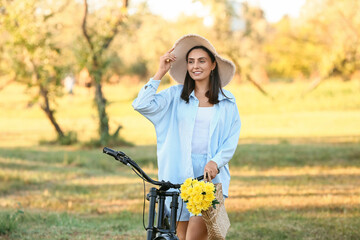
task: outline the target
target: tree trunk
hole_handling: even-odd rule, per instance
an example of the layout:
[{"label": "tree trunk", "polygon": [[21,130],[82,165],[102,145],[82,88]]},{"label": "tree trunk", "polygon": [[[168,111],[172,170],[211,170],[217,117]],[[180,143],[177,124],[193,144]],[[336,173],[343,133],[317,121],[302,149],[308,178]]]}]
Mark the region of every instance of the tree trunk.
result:
[{"label": "tree trunk", "polygon": [[53,111],[50,107],[48,95],[48,91],[40,84],[40,94],[43,99],[43,104],[41,104],[41,107],[42,109],[45,113],[48,118],[55,129],[57,133],[59,138],[65,137],[64,136],[64,134],[62,130],[56,120],[54,116],[54,109]]},{"label": "tree trunk", "polygon": [[246,76],[247,80],[251,82],[262,94],[266,96],[271,98],[271,96],[263,89],[265,88],[262,88],[260,84],[255,81],[251,76],[250,74],[246,74]]},{"label": "tree trunk", "polygon": [[55,129],[59,138],[60,138],[64,137],[64,133],[57,122],[54,115],[54,109],[53,111],[50,107],[50,103],[48,94],[48,90],[41,84],[40,78],[40,74],[38,73],[38,69],[34,62],[32,61],[30,61],[33,67],[34,73],[34,77],[36,81],[39,85],[40,91],[40,95],[43,99],[43,103],[39,105],[42,107],[41,108],[45,113],[48,118]]},{"label": "tree trunk", "polygon": [[98,114],[99,120],[99,127],[100,141],[102,145],[106,145],[109,138],[109,119],[106,112],[106,100],[103,95],[102,90],[102,86],[99,81],[95,81],[95,99],[97,107]]},{"label": "tree trunk", "polygon": [[[102,89],[102,84],[101,84],[103,69],[99,66],[101,66],[101,58],[104,51],[108,49],[112,41],[118,32],[118,26],[123,20],[124,16],[120,16],[117,22],[113,27],[112,32],[108,37],[104,39],[102,46],[99,49],[101,50],[96,51],[95,44],[97,43],[92,41],[92,37],[88,34],[87,27],[88,5],[87,0],[83,0],[84,6],[84,14],[82,22],[82,31],[90,50],[92,56],[90,74],[94,77],[95,91],[95,102],[97,106],[98,115],[99,119],[99,129],[100,141],[101,145],[107,145],[110,136],[109,129],[109,120],[108,116],[106,112],[106,100],[103,94]],[[123,7],[127,8],[128,4],[128,0],[123,0]]]},{"label": "tree trunk", "polygon": [[323,79],[320,75],[316,75],[315,77],[311,77],[312,81],[309,86],[302,94],[303,97],[317,88],[321,83]]},{"label": "tree trunk", "polygon": [[13,77],[12,79],[7,80],[5,83],[0,86],[0,91],[1,91],[6,87],[13,82],[14,82],[14,81]]}]

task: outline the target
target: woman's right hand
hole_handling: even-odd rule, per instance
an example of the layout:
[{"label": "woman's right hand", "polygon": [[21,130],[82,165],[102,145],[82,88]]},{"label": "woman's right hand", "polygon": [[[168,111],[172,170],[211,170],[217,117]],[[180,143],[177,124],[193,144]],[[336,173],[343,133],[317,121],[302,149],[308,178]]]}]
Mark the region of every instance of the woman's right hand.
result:
[{"label": "woman's right hand", "polygon": [[171,67],[172,62],[176,61],[176,56],[172,54],[172,50],[173,52],[174,48],[172,48],[162,56],[160,58],[159,68],[157,72],[153,78],[155,80],[161,80],[164,75],[168,72]]}]

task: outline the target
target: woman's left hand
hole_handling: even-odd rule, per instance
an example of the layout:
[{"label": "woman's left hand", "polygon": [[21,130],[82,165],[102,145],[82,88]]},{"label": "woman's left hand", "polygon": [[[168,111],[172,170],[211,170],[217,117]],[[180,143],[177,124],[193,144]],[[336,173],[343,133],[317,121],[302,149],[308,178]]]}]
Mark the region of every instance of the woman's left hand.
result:
[{"label": "woman's left hand", "polygon": [[210,174],[211,179],[214,179],[218,173],[218,168],[217,163],[213,161],[209,161],[205,166],[204,171],[204,179],[206,175],[205,173],[208,172],[209,176]]}]

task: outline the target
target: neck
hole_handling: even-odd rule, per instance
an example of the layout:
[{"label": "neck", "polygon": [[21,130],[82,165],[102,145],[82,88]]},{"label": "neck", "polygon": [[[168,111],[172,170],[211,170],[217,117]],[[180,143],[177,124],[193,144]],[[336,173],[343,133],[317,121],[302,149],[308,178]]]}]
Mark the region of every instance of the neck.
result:
[{"label": "neck", "polygon": [[209,82],[207,81],[195,81],[195,89],[194,89],[196,93],[205,94],[209,89]]}]

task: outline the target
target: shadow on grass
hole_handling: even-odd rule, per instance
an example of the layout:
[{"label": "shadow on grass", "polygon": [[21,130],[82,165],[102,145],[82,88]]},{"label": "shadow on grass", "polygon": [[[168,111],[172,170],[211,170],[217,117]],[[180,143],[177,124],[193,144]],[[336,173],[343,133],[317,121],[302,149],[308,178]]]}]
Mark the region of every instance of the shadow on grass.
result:
[{"label": "shadow on grass", "polygon": [[[0,189],[3,193],[12,190],[20,190],[31,186],[40,188],[39,184],[49,183],[53,180],[51,176],[60,180],[83,177],[117,175],[128,173],[126,177],[136,177],[133,173],[126,172],[126,167],[115,161],[109,156],[102,153],[102,149],[82,150],[75,150],[40,148],[0,148],[0,165],[2,173],[0,171],[0,179],[4,182],[11,184],[5,189]],[[236,166],[247,167],[250,169],[265,169],[287,167],[311,167],[315,166],[328,167],[360,167],[360,143],[352,143],[336,145],[332,144],[292,144],[284,143],[274,145],[270,144],[241,144],[237,149],[233,158],[230,163],[231,166]],[[255,182],[260,185],[263,182],[274,184],[298,185],[311,183],[326,184],[333,182],[348,180],[355,181],[360,181],[358,174],[351,174],[337,175],[325,174],[309,175],[305,173],[304,174],[293,176],[262,176],[261,174],[256,176],[248,176],[234,175],[232,180],[238,180],[246,182]],[[115,149],[124,152],[137,162],[142,167],[150,166],[156,169],[156,146],[138,146]],[[22,171],[21,176],[19,172]]]},{"label": "shadow on grass", "polygon": [[[96,215],[88,215],[70,214],[65,212],[59,213],[51,213],[40,211],[25,211],[21,219],[17,220],[17,228],[10,231],[6,234],[7,239],[19,239],[23,240],[32,239],[123,239],[144,239],[144,235],[145,231],[142,228],[142,216],[139,214],[135,214],[125,211],[116,214]],[[1,210],[0,215],[9,214],[6,210]]]},{"label": "shadow on grass", "polygon": [[242,212],[229,212],[229,217],[231,221],[231,227],[227,239],[267,239],[271,240],[284,239],[334,239],[338,240],[349,239],[360,239],[360,210],[359,206],[351,207],[328,206],[324,207],[314,206],[308,206],[303,208],[282,208],[278,209],[264,208]]},{"label": "shadow on grass", "polygon": [[[19,224],[20,228],[15,229],[5,236],[12,239],[144,239],[145,232],[142,228],[142,214],[122,211],[117,214],[104,213],[100,214],[79,214],[59,213],[69,201],[79,205],[79,212],[89,212],[88,209],[96,209],[100,200],[113,205],[123,205],[122,199],[139,199],[138,205],[142,204],[142,181],[129,169],[102,153],[102,149],[83,150],[79,149],[33,147],[35,148],[0,148],[0,181],[8,187],[0,196],[8,202],[10,207],[13,201],[21,201],[17,198],[9,195],[22,194],[29,199],[34,195],[39,198],[31,199],[30,203],[35,200],[40,202],[29,206]],[[262,208],[255,210],[229,213],[232,225],[227,240],[252,239],[360,239],[360,221],[359,206],[349,205],[345,203],[340,205],[314,206],[286,208]],[[326,168],[339,167],[360,167],[360,143],[335,144],[331,143],[301,144],[283,142],[278,144],[240,144],[231,162],[231,166],[245,167],[256,170],[270,169],[314,167],[318,166]],[[259,197],[266,198],[287,196],[292,197],[304,197],[321,196],[330,193],[331,195],[348,196],[345,190],[337,189],[336,193],[329,192],[335,184],[344,187],[343,182],[347,186],[353,186],[360,181],[360,176],[356,171],[350,175],[340,171],[338,174],[320,173],[309,175],[301,169],[295,176],[288,172],[283,175],[277,175],[267,176],[260,171],[254,176],[242,176],[240,171],[234,175],[232,179],[248,186],[275,185],[280,187],[295,186],[308,186],[310,190],[314,184],[327,187],[324,192],[288,193],[266,193],[253,196],[241,192],[231,198],[245,198],[244,202]],[[142,167],[151,167],[156,170],[156,146],[138,146],[117,149],[126,153]],[[44,209],[41,213],[36,211],[40,206]],[[14,208],[7,211],[3,209],[6,214],[13,212]],[[103,182],[96,182],[103,178]],[[250,170],[248,174],[255,173]],[[358,192],[352,193],[358,196]]]},{"label": "shadow on grass", "polygon": [[[69,163],[70,166],[72,162],[77,162],[77,166],[92,167],[96,168],[99,166],[95,165],[99,162],[106,162],[113,163],[114,161],[110,156],[106,155],[102,152],[102,148],[85,150],[83,149],[75,149],[67,150],[67,148],[60,148],[56,147],[52,148],[36,147],[30,148],[0,148],[0,158],[10,158],[25,159],[28,161],[38,162],[53,163]],[[124,152],[132,158],[139,163],[148,164],[156,163],[156,146],[137,146],[135,147],[129,147],[113,148],[116,150]]]},{"label": "shadow on grass", "polygon": [[254,184],[261,185],[263,184],[277,186],[275,185],[288,186],[296,186],[309,185],[310,183],[318,185],[331,185],[335,186],[344,183],[360,183],[360,173],[325,174],[320,173],[314,174],[309,174],[303,173],[305,174],[292,175],[270,176],[258,174],[255,176],[237,176],[231,177],[232,181],[238,180],[242,182],[242,184]]},{"label": "shadow on grass", "polygon": [[246,199],[267,198],[272,198],[277,197],[275,198],[284,197],[320,197],[337,196],[352,197],[356,196],[360,196],[360,192],[356,193],[346,191],[340,192],[332,192],[328,191],[330,192],[326,192],[316,193],[315,192],[309,193],[276,193],[262,194],[258,194],[254,195],[254,194],[249,195],[245,194],[232,194],[231,197],[232,200],[241,199]]},{"label": "shadow on grass", "polygon": [[[360,143],[343,143],[339,144],[329,143],[303,143],[299,144],[283,142],[276,144],[263,144],[259,143],[243,144],[239,145],[230,163],[231,166],[247,166],[251,168],[263,169],[275,167],[324,166],[334,167],[335,166],[360,166]],[[102,169],[109,172],[113,171],[113,161],[110,157],[102,153],[102,149],[81,150],[83,149],[70,150],[55,148],[47,148],[35,147],[33,148],[0,148],[0,156],[3,158],[12,158],[25,159],[28,161],[51,163],[62,163],[75,166],[95,169]],[[115,150],[119,150],[124,152],[141,166],[157,166],[156,155],[156,146],[152,145],[150,146],[142,146],[114,148]]]},{"label": "shadow on grass", "polygon": [[[262,208],[254,210],[242,212],[229,212],[229,216],[231,224],[226,240],[232,240],[245,239],[254,240],[303,239],[317,239],[321,240],[330,239],[340,240],[347,239],[359,239],[360,235],[360,221],[358,209],[349,207],[345,208],[323,208],[316,206],[312,207],[310,206],[305,208],[281,209]],[[142,224],[142,214],[125,211],[114,214],[87,214],[51,213],[40,211],[25,211],[24,215],[18,222],[19,227],[15,229],[6,236],[10,239],[136,239],[144,239],[146,234]],[[0,215],[9,214],[9,210],[1,210]]]},{"label": "shadow on grass", "polygon": [[236,166],[247,166],[251,168],[264,169],[275,167],[289,167],[312,166],[320,166],[329,167],[340,166],[344,167],[349,166],[360,166],[360,143],[334,144],[327,143],[317,144],[296,144],[282,143],[274,145],[270,144],[256,144],[243,144],[239,145],[230,164]]}]

